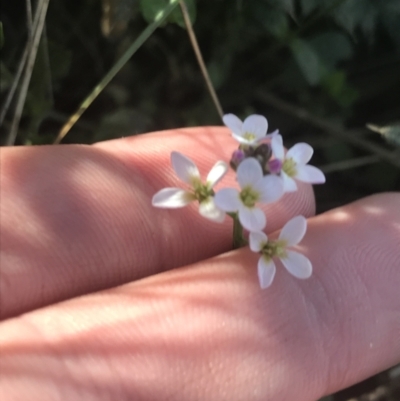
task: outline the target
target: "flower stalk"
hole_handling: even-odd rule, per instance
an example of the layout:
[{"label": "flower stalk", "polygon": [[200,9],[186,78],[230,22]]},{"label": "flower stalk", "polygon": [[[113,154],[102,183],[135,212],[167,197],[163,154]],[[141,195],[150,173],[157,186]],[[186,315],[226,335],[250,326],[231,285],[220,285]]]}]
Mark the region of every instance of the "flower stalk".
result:
[{"label": "flower stalk", "polygon": [[233,249],[237,249],[246,246],[248,243],[244,236],[243,232],[243,228],[239,220],[238,213],[227,213],[233,220]]},{"label": "flower stalk", "polygon": [[[172,209],[184,207],[193,202],[198,204],[199,214],[217,223],[222,223],[227,215],[233,219],[232,248],[236,249],[249,245],[251,251],[260,254],[257,267],[260,287],[264,289],[270,286],[275,276],[277,267],[275,261],[279,261],[291,275],[299,279],[308,279],[312,273],[312,263],[306,256],[295,249],[306,233],[307,221],[304,216],[295,216],[284,225],[277,239],[269,239],[264,231],[267,224],[267,218],[261,205],[277,202],[287,192],[292,192],[298,189],[296,181],[301,181],[313,184],[325,183],[325,176],[321,170],[308,164],[313,153],[312,146],[300,142],[285,152],[282,137],[277,130],[267,135],[268,123],[265,117],[258,115],[249,116],[243,122],[233,114],[228,114],[222,117],[224,122],[230,128],[233,138],[239,142],[239,147],[232,154],[229,164],[223,161],[216,162],[208,174],[205,181],[201,179],[200,170],[190,158],[176,151],[171,152],[171,162],[174,172],[188,188],[169,187],[159,190],[152,198],[152,206]],[[236,176],[236,186],[229,188],[218,189],[217,185],[228,171],[230,165]]]}]

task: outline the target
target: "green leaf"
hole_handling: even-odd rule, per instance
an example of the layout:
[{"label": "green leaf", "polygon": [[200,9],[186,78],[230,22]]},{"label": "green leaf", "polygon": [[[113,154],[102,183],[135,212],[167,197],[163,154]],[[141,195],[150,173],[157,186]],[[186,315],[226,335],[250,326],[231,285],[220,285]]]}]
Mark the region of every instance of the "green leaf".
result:
[{"label": "green leaf", "polygon": [[277,8],[283,10],[289,14],[293,16],[295,11],[294,6],[295,1],[293,0],[268,0],[268,2],[272,7]]},{"label": "green leaf", "polygon": [[382,135],[388,142],[395,145],[400,146],[400,124],[396,124],[388,126],[379,126],[372,124],[367,124],[367,128]]},{"label": "green leaf", "polygon": [[310,45],[316,50],[319,56],[327,68],[332,69],[336,67],[339,62],[350,58],[353,54],[353,48],[352,44],[346,35],[339,32],[332,31],[328,31],[317,35],[309,40]]},{"label": "green leaf", "polygon": [[288,13],[293,16],[294,14],[294,0],[280,0],[279,3],[280,3],[280,7],[286,11]]},{"label": "green leaf", "polygon": [[323,84],[325,88],[332,97],[336,97],[340,95],[346,83],[346,75],[344,71],[334,71],[326,75],[323,80]]},{"label": "green leaf", "polygon": [[270,6],[269,4],[262,2],[250,2],[249,5],[249,10],[252,18],[259,22],[259,24],[271,34],[277,38],[284,38],[287,34],[289,25],[288,22],[288,17],[287,13],[283,10],[279,8]]},{"label": "green leaf", "polygon": [[161,17],[165,8],[170,2],[167,0],[140,0],[140,6],[142,14],[145,20],[149,23],[151,23],[155,21]]},{"label": "green leaf", "polygon": [[278,38],[283,38],[287,35],[289,25],[288,22],[288,18],[285,12],[277,9],[270,9],[268,13],[265,16],[263,23],[264,27],[274,36]]},{"label": "green leaf", "polygon": [[307,15],[314,11],[320,4],[322,2],[319,0],[302,0],[300,1],[302,13],[303,15]]},{"label": "green leaf", "polygon": [[[181,27],[186,29],[186,27],[182,13],[181,8],[177,6],[171,13],[167,20],[168,22],[175,23]],[[189,17],[192,24],[195,22],[196,18],[196,11],[197,13],[195,0],[185,0],[186,7],[188,11]]]},{"label": "green leaf", "polygon": [[365,35],[370,39],[374,32],[377,21],[377,15],[376,2],[373,0],[346,0],[335,10],[334,15],[336,22],[344,28],[351,34],[353,35],[358,27],[359,27],[363,30]]},{"label": "green leaf", "polygon": [[294,39],[290,45],[290,48],[295,59],[308,83],[311,85],[316,85],[320,82],[321,74],[323,70],[323,66],[318,55],[310,44],[304,40],[300,39]]},{"label": "green leaf", "polygon": [[326,73],[323,77],[321,81],[322,86],[331,97],[340,105],[344,107],[350,107],[358,97],[358,92],[352,87],[347,83],[346,75],[345,71],[337,70]]},{"label": "green leaf", "polygon": [[165,6],[165,1],[163,0],[141,0],[140,3],[141,10],[143,18],[149,23],[154,22],[158,14],[162,11]]},{"label": "green leaf", "polygon": [[400,2],[397,0],[385,0],[385,2],[382,2],[383,9],[389,12],[397,15],[400,16]]}]

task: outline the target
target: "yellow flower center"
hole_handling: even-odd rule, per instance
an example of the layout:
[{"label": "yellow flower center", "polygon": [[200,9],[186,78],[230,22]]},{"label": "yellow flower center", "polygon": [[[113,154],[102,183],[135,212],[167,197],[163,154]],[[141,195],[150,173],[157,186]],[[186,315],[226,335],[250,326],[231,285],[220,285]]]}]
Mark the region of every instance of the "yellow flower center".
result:
[{"label": "yellow flower center", "polygon": [[244,205],[248,207],[254,207],[256,202],[258,201],[260,196],[258,192],[254,191],[254,189],[249,186],[246,187],[241,190],[240,194],[240,198]]},{"label": "yellow flower center", "polygon": [[199,178],[196,177],[192,179],[192,184],[194,191],[193,197],[200,203],[207,200],[211,197],[215,195],[215,193],[212,188],[208,185],[207,184],[203,184]]},{"label": "yellow flower center", "polygon": [[283,164],[282,169],[289,177],[293,177],[297,175],[297,165],[295,161],[291,158],[287,159],[286,159]]},{"label": "yellow flower center", "polygon": [[247,132],[243,134],[243,138],[244,138],[249,141],[253,141],[257,138],[256,137],[253,133]]},{"label": "yellow flower center", "polygon": [[261,250],[262,255],[268,260],[270,260],[274,257],[276,256],[280,258],[284,258],[288,255],[287,254],[286,250],[287,244],[285,240],[278,240],[274,241],[269,241],[265,244]]}]

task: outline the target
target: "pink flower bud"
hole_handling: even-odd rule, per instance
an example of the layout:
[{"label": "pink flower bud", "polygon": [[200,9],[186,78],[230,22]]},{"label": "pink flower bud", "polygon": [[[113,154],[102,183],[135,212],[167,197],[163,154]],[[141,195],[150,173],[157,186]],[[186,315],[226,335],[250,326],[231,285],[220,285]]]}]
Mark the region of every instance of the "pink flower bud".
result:
[{"label": "pink flower bud", "polygon": [[278,174],[281,172],[282,166],[282,161],[278,159],[273,159],[268,162],[268,170],[273,174]]}]

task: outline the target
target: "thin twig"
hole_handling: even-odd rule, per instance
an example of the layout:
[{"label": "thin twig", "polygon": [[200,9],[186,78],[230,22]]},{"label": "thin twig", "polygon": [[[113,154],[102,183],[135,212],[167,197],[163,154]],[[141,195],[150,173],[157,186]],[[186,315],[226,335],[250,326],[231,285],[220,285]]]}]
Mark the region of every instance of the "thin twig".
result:
[{"label": "thin twig", "polygon": [[34,24],[34,28],[32,43],[27,60],[26,68],[16,106],[12,125],[5,145],[12,146],[14,143],[17,135],[19,124],[23,110],[35,61],[44,24],[48,6],[50,0],[39,0],[35,11]]},{"label": "thin twig", "polygon": [[398,151],[389,151],[382,147],[360,136],[355,136],[348,132],[344,128],[331,123],[319,117],[314,116],[306,110],[279,99],[269,93],[263,92],[258,92],[257,97],[262,101],[286,113],[306,122],[311,125],[325,132],[334,137],[341,139],[341,140],[380,157],[380,159],[384,160],[399,168],[400,168],[400,156]]},{"label": "thin twig", "polygon": [[33,31],[32,28],[32,9],[31,0],[26,0],[26,13],[27,23],[28,39],[30,43],[32,40]]},{"label": "thin twig", "polygon": [[2,125],[7,112],[15,93],[17,88],[23,71],[25,66],[29,51],[30,47],[28,41],[27,43],[20,61],[18,67],[17,71],[14,77],[12,85],[8,93],[4,103],[1,109],[0,116],[0,126]]},{"label": "thin twig", "polygon": [[170,0],[169,4],[162,12],[158,14],[154,22],[146,27],[146,28],[130,47],[127,50],[124,54],[103,78],[100,83],[96,86],[85,100],[81,104],[78,109],[68,120],[61,129],[53,144],[59,144],[69,131],[91,104],[121,69],[129,60],[132,56],[161,24],[168,16],[178,4],[178,0]]},{"label": "thin twig", "polygon": [[184,20],[193,49],[205,81],[209,92],[211,96],[218,113],[221,119],[222,119],[224,113],[210,78],[202,56],[202,54],[197,41],[186,5],[184,0],[180,0],[180,5],[182,12]]}]

